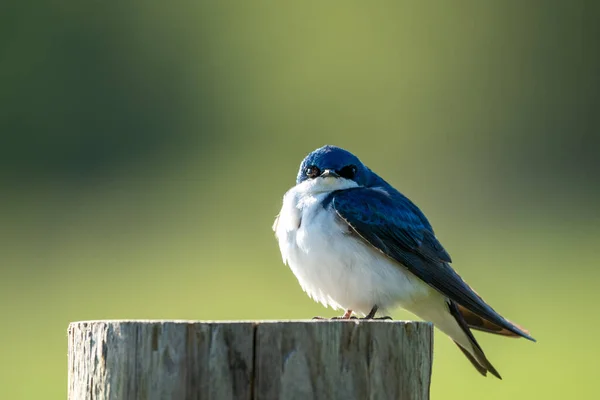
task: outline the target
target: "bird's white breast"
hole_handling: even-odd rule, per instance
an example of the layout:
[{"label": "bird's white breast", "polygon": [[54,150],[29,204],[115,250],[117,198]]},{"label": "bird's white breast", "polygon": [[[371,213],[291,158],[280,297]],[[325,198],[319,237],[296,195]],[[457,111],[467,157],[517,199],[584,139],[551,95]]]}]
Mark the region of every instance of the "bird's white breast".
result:
[{"label": "bird's white breast", "polygon": [[283,206],[273,228],[274,228],[284,262],[291,268],[303,289],[310,297],[326,306],[331,306],[335,309],[350,309],[366,315],[375,304],[382,310],[396,306],[401,306],[410,310],[411,305],[430,294],[431,289],[402,266],[375,249],[358,237],[330,206],[323,208],[322,201],[334,190],[346,189],[357,186],[354,182],[343,179],[325,178],[332,181],[325,181],[320,178],[312,181],[306,181],[289,190],[284,197]]}]

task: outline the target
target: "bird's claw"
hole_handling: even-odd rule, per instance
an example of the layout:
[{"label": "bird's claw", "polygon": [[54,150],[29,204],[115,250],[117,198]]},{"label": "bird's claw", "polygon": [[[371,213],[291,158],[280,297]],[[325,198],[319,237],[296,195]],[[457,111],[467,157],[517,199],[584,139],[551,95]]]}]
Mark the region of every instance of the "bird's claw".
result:
[{"label": "bird's claw", "polygon": [[367,320],[392,320],[392,317],[388,316],[385,316],[381,317],[377,317],[367,318],[369,317],[362,318],[360,319]]},{"label": "bird's claw", "polygon": [[[352,310],[347,310],[343,316],[329,318],[332,320],[388,320],[392,320],[391,316],[375,317],[378,307],[376,304],[367,315],[363,318],[357,318],[356,316],[352,316]],[[312,318],[314,320],[327,320],[328,318],[317,316]]]},{"label": "bird's claw", "polygon": [[347,318],[343,316],[338,316],[329,318],[317,316],[316,316],[311,319],[316,320],[393,320],[392,317],[388,316],[378,317],[370,317],[368,316],[361,318],[354,316]]}]

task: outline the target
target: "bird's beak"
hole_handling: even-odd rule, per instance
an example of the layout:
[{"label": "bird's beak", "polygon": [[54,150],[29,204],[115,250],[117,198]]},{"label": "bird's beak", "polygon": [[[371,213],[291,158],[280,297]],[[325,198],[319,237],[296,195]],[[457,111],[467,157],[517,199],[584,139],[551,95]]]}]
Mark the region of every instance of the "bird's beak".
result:
[{"label": "bird's beak", "polygon": [[324,178],[327,177],[331,177],[338,178],[341,176],[333,170],[329,169],[325,169],[321,174],[320,176]]}]

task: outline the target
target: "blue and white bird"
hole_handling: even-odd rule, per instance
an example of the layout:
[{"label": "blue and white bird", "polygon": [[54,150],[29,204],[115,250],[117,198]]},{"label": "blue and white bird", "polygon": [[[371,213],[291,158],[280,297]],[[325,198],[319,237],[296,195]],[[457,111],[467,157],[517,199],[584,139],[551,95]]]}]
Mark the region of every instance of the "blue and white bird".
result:
[{"label": "blue and white bird", "polygon": [[295,185],[284,195],[282,208],[273,225],[284,263],[290,267],[303,289],[311,298],[335,309],[345,310],[344,318],[351,318],[353,313],[361,314],[370,320],[378,312],[401,306],[424,320],[430,321],[453,340],[478,371],[484,376],[489,372],[501,379],[499,374],[486,357],[470,329],[474,329],[511,337],[522,337],[535,341],[528,332],[503,317],[491,308],[450,266],[451,258],[436,237],[428,220],[416,205],[366,166],[352,153],[335,146],[325,146],[310,153],[301,163]]}]

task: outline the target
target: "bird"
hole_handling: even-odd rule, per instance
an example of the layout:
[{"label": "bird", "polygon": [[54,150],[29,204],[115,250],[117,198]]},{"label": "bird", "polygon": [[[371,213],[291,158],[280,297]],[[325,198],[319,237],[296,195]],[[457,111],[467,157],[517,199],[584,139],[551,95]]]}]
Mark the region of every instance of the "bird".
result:
[{"label": "bird", "polygon": [[472,329],[508,337],[523,338],[536,342],[525,329],[503,317],[484,301],[451,267],[452,259],[436,236],[430,223],[421,210],[409,199],[361,162],[359,158],[347,150],[327,144],[304,157],[297,174],[296,184],[283,195],[282,207],[272,227],[276,237],[284,264],[288,265],[302,288],[311,298],[327,307],[344,310],[344,314],[337,319],[353,319],[360,314],[365,319],[388,318],[375,316],[397,307],[402,308],[429,322],[451,338],[479,373],[486,377],[488,372],[500,379],[501,375],[489,361],[472,333]]}]

